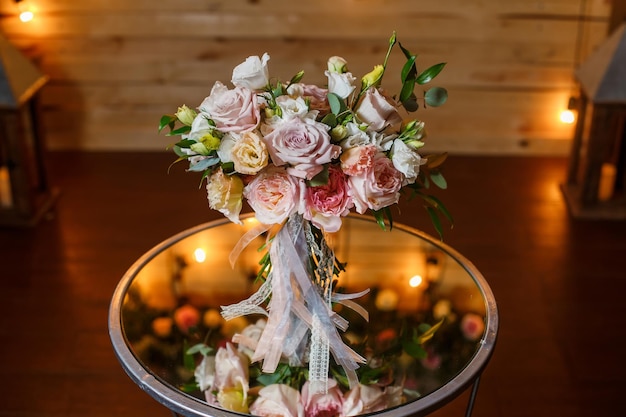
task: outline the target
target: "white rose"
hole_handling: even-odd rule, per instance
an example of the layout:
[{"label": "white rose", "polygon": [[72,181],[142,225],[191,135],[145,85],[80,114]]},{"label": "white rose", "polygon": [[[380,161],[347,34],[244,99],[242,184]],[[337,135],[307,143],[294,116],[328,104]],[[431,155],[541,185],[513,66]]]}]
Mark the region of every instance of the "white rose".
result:
[{"label": "white rose", "polygon": [[355,84],[356,78],[352,74],[348,72],[344,73],[340,73],[325,71],[325,74],[328,78],[328,92],[335,94],[343,99],[347,98],[355,89]]},{"label": "white rose", "polygon": [[399,171],[404,174],[405,180],[403,185],[414,183],[419,173],[419,167],[427,162],[417,153],[417,152],[410,148],[400,139],[395,139],[391,151],[393,166]]},{"label": "white rose", "polygon": [[215,377],[215,356],[204,356],[202,361],[195,369],[194,374],[196,382],[202,392],[208,389],[213,385]]},{"label": "white rose", "polygon": [[269,71],[267,66],[270,56],[266,53],[260,58],[257,56],[250,56],[245,61],[234,68],[231,83],[236,86],[246,87],[253,90],[258,90],[263,89],[269,84]]},{"label": "white rose", "polygon": [[283,95],[276,98],[276,103],[281,110],[282,114],[281,118],[284,120],[289,120],[294,118],[307,119],[315,119],[317,112],[310,112],[307,104],[302,97],[293,98],[287,95]]}]

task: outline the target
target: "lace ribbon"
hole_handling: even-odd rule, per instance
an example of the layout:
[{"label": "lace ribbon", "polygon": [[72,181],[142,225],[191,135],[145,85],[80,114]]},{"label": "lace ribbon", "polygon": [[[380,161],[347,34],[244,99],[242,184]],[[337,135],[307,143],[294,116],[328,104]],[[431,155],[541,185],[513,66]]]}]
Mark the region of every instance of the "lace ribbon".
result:
[{"label": "lace ribbon", "polygon": [[[347,330],[348,321],[331,310],[331,302],[337,302],[353,309],[367,319],[367,311],[352,300],[365,294],[367,290],[356,294],[333,294],[331,290],[334,262],[334,254],[323,238],[319,242],[311,232],[310,224],[298,215],[290,217],[269,245],[272,268],[265,283],[249,298],[233,305],[222,307],[222,315],[227,319],[243,315],[263,312],[267,317],[267,323],[254,349],[252,361],[262,361],[262,372],[274,373],[282,357],[288,359],[290,365],[302,365],[308,348],[309,366],[309,382],[315,393],[327,390],[327,384],[330,353],[344,370],[351,387],[359,384],[355,370],[366,360],[342,342],[338,330]],[[247,244],[270,227],[262,226],[245,234],[230,255],[231,264]],[[315,261],[313,275],[309,267],[311,258]],[[266,312],[260,305],[270,299]]]}]

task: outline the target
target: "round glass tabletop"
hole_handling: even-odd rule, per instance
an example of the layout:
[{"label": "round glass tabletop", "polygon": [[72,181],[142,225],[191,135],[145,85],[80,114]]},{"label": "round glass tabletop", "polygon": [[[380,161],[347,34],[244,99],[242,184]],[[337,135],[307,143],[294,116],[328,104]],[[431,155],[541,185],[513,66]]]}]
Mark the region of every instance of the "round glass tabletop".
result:
[{"label": "round glass tabletop", "polygon": [[[335,286],[348,293],[370,292],[355,301],[369,312],[369,321],[342,305],[336,305],[338,313],[349,321],[349,327],[344,334],[347,343],[363,347],[369,354],[392,351],[406,333],[416,335],[431,327],[433,334],[418,344],[403,343],[393,360],[395,378],[402,374],[402,404],[377,412],[378,417],[425,414],[446,404],[476,381],[489,361],[496,340],[498,317],[495,299],[485,279],[471,263],[451,247],[415,229],[394,223],[393,230],[382,231],[372,218],[356,215],[345,217],[341,230],[328,238],[338,260],[346,265]],[[232,268],[228,257],[243,234],[255,225],[256,219],[244,215],[244,226],[236,225],[225,219],[200,225],[177,234],[153,248],[136,261],[122,278],[112,298],[109,316],[109,332],[115,352],[125,371],[141,388],[174,412],[187,416],[209,416],[222,417],[240,415],[208,404],[194,383],[194,357],[186,353],[190,347],[200,343],[222,345],[259,317],[241,318],[224,321],[219,312],[221,306],[237,303],[251,295],[258,287],[256,281],[264,238],[260,237],[245,247]]]}]

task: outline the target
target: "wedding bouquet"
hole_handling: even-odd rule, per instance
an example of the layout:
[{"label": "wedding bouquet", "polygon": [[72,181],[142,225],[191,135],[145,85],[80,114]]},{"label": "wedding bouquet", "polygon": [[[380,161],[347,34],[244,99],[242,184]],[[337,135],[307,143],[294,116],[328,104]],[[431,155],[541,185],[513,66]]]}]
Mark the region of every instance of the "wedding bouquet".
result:
[{"label": "wedding bouquet", "polygon": [[[415,55],[398,43],[394,32],[383,63],[358,80],[349,70],[345,59],[335,56],[328,59],[327,87],[303,83],[304,73],[299,71],[287,84],[269,77],[269,55],[251,56],[233,69],[232,88],[216,81],[208,97],[195,110],[184,105],[174,114],[161,117],[159,129],[182,137],[173,147],[179,161],[189,161],[189,171],[200,172],[205,180],[209,206],[235,223],[241,223],[240,214],[245,200],[261,225],[246,233],[230,255],[233,264],[243,248],[257,236],[266,236],[266,254],[262,257],[258,277],[263,284],[250,298],[222,309],[223,318],[257,315],[265,318],[252,332],[234,335],[233,342],[215,352],[212,346],[196,346],[189,351],[203,356],[196,369],[196,380],[209,403],[232,410],[264,415],[264,404],[282,398],[294,407],[314,408],[309,402],[335,407],[330,415],[348,415],[397,404],[403,391],[400,385],[365,385],[357,370],[368,361],[344,341],[339,331],[345,331],[349,323],[331,309],[334,304],[343,304],[367,318],[367,312],[352,300],[366,293],[340,294],[334,290],[334,278],[343,268],[326,241],[326,234],[338,231],[349,212],[371,213],[383,229],[392,226],[391,206],[398,202],[403,192],[421,198],[439,235],[442,230],[439,214],[452,221],[441,201],[426,192],[432,183],[443,189],[447,185],[440,169],[447,155],[419,155],[426,136],[424,122],[402,118],[399,108],[412,112],[421,106],[436,107],[446,102],[447,90],[434,86],[418,98],[414,87],[428,83],[439,74],[445,64],[436,64],[419,73]],[[402,89],[395,97],[381,87],[390,54],[397,43],[407,61],[401,72]],[[253,390],[247,368],[241,366],[242,351],[248,352],[250,363],[261,363],[263,374],[276,376],[259,391],[259,377]],[[363,395],[378,398],[365,409],[346,411],[346,405]],[[288,369],[306,369],[303,378],[282,378]],[[433,327],[412,339],[418,345],[433,332]]]}]

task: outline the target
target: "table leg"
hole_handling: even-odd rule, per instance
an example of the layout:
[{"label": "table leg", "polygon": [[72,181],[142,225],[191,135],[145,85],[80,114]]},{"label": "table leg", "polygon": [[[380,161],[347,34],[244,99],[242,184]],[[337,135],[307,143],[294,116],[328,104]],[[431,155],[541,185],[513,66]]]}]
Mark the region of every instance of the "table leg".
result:
[{"label": "table leg", "polygon": [[471,417],[472,412],[475,400],[477,395],[480,379],[480,374],[475,380],[472,385],[470,396],[467,407],[465,417]]}]

